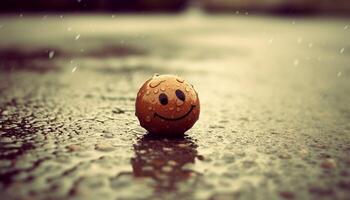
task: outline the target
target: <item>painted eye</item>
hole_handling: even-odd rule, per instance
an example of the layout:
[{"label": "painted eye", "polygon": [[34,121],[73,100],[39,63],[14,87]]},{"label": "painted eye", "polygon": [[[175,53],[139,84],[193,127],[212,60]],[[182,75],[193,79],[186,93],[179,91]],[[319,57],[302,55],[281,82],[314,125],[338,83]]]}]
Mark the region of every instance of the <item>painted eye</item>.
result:
[{"label": "painted eye", "polygon": [[182,91],[178,89],[178,90],[175,91],[177,98],[178,98],[183,101],[185,101],[185,95]]},{"label": "painted eye", "polygon": [[162,93],[159,95],[159,102],[163,105],[167,105],[168,103],[168,98],[166,94]]}]

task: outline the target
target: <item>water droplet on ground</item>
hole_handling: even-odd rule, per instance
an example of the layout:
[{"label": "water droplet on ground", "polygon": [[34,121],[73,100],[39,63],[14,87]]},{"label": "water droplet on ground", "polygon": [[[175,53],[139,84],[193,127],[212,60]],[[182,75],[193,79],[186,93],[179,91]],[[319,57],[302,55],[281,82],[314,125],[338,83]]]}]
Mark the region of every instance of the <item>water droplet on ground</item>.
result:
[{"label": "water droplet on ground", "polygon": [[325,169],[334,169],[337,165],[336,166],[336,161],[334,159],[328,158],[330,159],[327,159],[322,162],[321,163],[321,167]]},{"label": "water droplet on ground", "polygon": [[291,155],[289,153],[285,152],[281,152],[279,156],[279,158],[284,159],[290,159],[291,157]]},{"label": "water droplet on ground", "polygon": [[9,137],[2,137],[4,138],[0,138],[0,143],[11,143],[14,141]]},{"label": "water droplet on ground", "polygon": [[124,109],[119,108],[114,108],[112,111],[112,113],[117,114],[122,114],[126,112],[123,110]]},{"label": "water droplet on ground", "polygon": [[113,149],[115,148],[111,145],[107,143],[99,143],[95,145],[95,149],[99,151],[104,151],[106,152],[115,150]]},{"label": "water droplet on ground", "polygon": [[146,120],[145,118],[146,122],[151,122],[151,117],[150,116],[146,116]]},{"label": "water droplet on ground", "polygon": [[283,191],[279,193],[281,197],[285,198],[286,199],[294,199],[295,196],[294,193],[287,191]]},{"label": "water droplet on ground", "polygon": [[71,144],[71,145],[66,146],[67,149],[72,152],[77,151],[78,151],[82,148],[80,146],[75,144]]},{"label": "water droplet on ground", "polygon": [[2,112],[2,115],[8,115],[10,113],[6,110]]},{"label": "water droplet on ground", "polygon": [[55,51],[49,51],[49,58],[52,59],[54,57],[55,53]]},{"label": "water droplet on ground", "polygon": [[147,165],[142,167],[142,171],[152,171],[155,169],[151,166]]},{"label": "water droplet on ground", "polygon": [[107,132],[102,135],[106,138],[113,138],[114,136],[114,134],[110,132]]},{"label": "water droplet on ground", "polygon": [[162,166],[162,171],[165,172],[170,172],[174,169],[170,166],[164,166],[163,168]]},{"label": "water droplet on ground", "polygon": [[168,163],[168,165],[172,166],[176,166],[178,163],[177,162],[173,160],[169,160]]}]

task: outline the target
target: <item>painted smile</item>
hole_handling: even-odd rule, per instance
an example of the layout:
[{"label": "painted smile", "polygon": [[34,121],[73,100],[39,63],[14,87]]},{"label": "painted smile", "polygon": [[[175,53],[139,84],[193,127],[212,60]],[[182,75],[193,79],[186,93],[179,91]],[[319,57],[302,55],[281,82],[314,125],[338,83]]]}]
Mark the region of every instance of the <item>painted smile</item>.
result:
[{"label": "painted smile", "polygon": [[191,107],[189,111],[184,115],[180,117],[176,118],[169,118],[162,116],[157,113],[154,113],[154,117],[158,117],[164,120],[171,121],[175,121],[180,120],[188,116],[196,106],[195,105],[191,105]]}]

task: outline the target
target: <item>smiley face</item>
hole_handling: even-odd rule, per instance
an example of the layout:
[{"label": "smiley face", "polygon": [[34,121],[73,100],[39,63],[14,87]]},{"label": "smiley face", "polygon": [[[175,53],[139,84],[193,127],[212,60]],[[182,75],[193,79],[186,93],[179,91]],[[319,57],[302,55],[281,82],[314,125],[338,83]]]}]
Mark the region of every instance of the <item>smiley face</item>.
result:
[{"label": "smiley face", "polygon": [[136,115],[140,121],[140,125],[151,133],[166,135],[182,134],[192,127],[199,117],[200,109],[200,105],[198,95],[191,84],[179,77],[171,75],[156,75],[143,84],[138,93],[136,101]]}]

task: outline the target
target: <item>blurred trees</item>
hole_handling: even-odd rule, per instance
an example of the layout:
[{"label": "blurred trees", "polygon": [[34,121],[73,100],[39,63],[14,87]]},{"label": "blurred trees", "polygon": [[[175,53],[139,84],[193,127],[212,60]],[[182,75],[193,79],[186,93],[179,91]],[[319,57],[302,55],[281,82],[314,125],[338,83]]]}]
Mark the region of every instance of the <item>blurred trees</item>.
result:
[{"label": "blurred trees", "polygon": [[204,10],[212,12],[231,11],[233,12],[238,10],[245,11],[253,11],[286,14],[293,14],[304,13],[302,14],[311,13],[330,13],[347,14],[350,10],[350,0],[200,0],[202,6]]},{"label": "blurred trees", "polygon": [[76,11],[125,11],[123,12],[132,11],[149,11],[170,12],[174,12],[183,10],[185,8],[187,0],[24,0],[1,0],[0,5],[0,11],[5,12],[21,12],[30,11],[34,12],[45,11],[65,11],[69,12]]},{"label": "blurred trees", "polygon": [[209,12],[232,12],[241,11],[262,12],[286,14],[311,13],[321,13],[344,14],[350,13],[350,0],[24,0],[1,0],[0,5],[0,12],[22,12],[29,11],[33,12],[48,11],[58,12],[91,11],[97,11],[106,12],[110,11],[117,12],[175,12],[184,10],[189,5],[195,5]]}]

